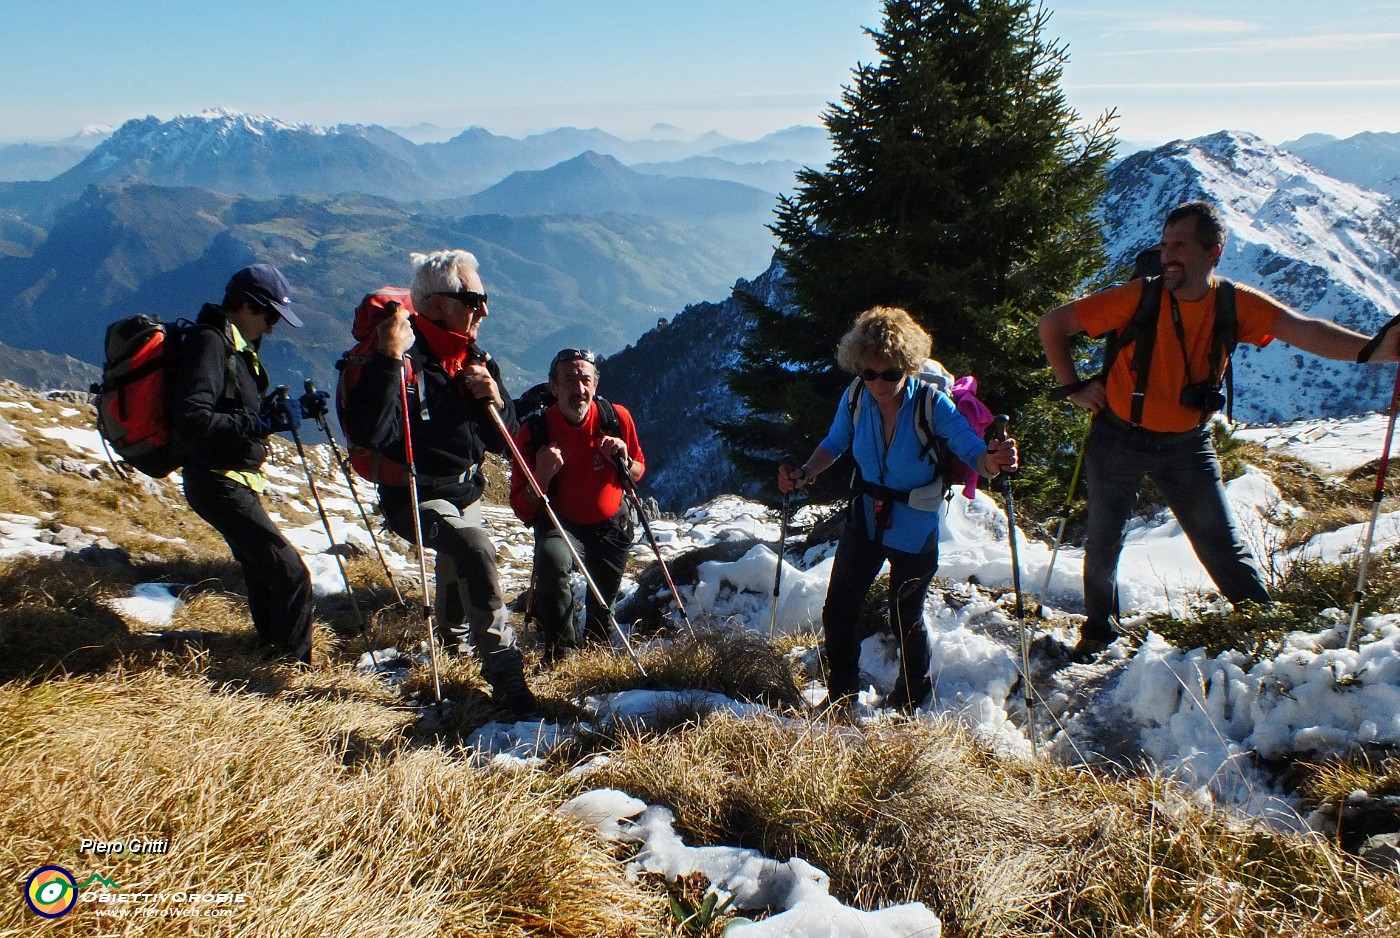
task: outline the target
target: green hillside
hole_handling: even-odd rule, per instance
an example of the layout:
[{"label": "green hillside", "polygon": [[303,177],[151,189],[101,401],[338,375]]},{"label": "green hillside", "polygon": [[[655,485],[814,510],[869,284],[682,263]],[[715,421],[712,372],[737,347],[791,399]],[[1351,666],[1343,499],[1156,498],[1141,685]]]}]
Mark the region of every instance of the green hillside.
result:
[{"label": "green hillside", "polygon": [[751,269],[766,232],[745,240],[697,226],[633,215],[501,217],[448,215],[430,205],[410,205],[363,195],[244,198],[196,188],[174,188],[136,183],[113,187],[91,186],[57,214],[42,240],[32,235],[0,255],[0,342],[97,362],[106,325],[120,316],[144,310],[168,318],[191,317],[205,300],[217,301],[228,274],[254,260],[278,264],[290,279],[306,328],[290,337],[280,331],[265,351],[276,376],[290,381],[307,375],[329,383],[335,358],[349,345],[348,324],[353,306],[365,292],[386,283],[406,283],[411,252],[458,246],[477,253],[492,303],[483,341],[500,360],[512,384],[536,380],[559,345],[576,344],[612,351],[694,299],[726,295],[735,279]]}]

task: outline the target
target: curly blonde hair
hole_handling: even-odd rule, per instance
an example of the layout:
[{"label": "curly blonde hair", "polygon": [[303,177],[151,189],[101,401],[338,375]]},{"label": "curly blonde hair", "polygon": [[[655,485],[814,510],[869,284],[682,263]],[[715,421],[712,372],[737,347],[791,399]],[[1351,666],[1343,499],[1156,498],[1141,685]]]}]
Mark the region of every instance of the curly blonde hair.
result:
[{"label": "curly blonde hair", "polygon": [[837,362],[842,369],[853,374],[860,372],[871,359],[887,360],[907,374],[915,374],[932,351],[932,337],[906,311],[900,308],[877,306],[861,314],[840,341],[837,351]]}]

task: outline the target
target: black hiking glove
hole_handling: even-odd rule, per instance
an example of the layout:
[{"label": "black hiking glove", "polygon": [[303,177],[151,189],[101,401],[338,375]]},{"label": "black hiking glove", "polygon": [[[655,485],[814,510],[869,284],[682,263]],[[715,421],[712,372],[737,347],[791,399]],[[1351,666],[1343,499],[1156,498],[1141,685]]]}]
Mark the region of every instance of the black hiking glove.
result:
[{"label": "black hiking glove", "polygon": [[295,432],[299,430],[302,420],[302,414],[300,402],[289,398],[281,397],[275,392],[263,401],[260,417],[268,428],[268,432]]},{"label": "black hiking glove", "polygon": [[328,411],[329,392],[316,390],[318,391],[309,391],[299,398],[300,414],[303,419],[317,420],[326,415]]}]

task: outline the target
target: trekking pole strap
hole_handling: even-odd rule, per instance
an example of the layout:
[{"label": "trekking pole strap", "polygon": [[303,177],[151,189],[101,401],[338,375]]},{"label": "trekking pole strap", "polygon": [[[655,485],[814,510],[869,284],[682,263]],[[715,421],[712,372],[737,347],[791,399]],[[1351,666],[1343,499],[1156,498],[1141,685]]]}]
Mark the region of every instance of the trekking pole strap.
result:
[{"label": "trekking pole strap", "polygon": [[1046,398],[1051,401],[1060,401],[1065,400],[1087,387],[1094,381],[1099,379],[1098,374],[1069,384],[1060,385],[1046,392]]}]

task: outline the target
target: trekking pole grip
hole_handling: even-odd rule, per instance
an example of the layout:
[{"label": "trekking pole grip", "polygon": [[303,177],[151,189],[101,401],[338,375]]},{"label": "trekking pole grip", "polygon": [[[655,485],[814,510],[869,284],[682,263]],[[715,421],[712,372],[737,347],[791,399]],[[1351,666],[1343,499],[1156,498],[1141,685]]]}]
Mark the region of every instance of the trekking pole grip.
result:
[{"label": "trekking pole grip", "polygon": [[622,486],[627,492],[635,494],[635,483],[631,476],[627,459],[621,455],[614,456],[614,463],[618,473],[620,482]]},{"label": "trekking pole grip", "polygon": [[[1009,415],[997,414],[984,432],[984,440],[989,446],[993,443],[1008,440]],[[1003,471],[991,480],[999,482],[1004,489],[1010,486],[1010,474]]]}]

